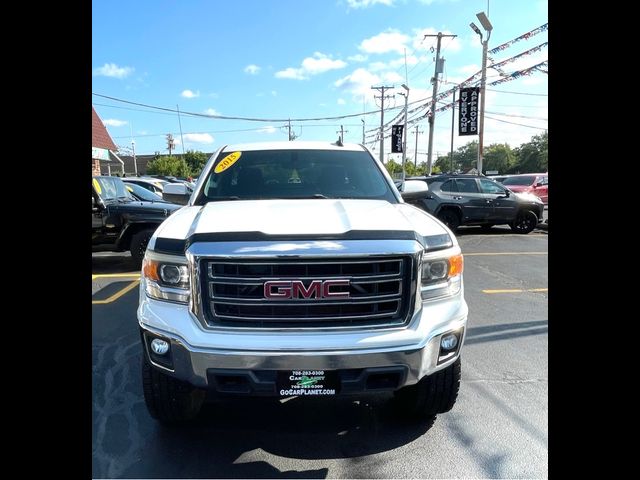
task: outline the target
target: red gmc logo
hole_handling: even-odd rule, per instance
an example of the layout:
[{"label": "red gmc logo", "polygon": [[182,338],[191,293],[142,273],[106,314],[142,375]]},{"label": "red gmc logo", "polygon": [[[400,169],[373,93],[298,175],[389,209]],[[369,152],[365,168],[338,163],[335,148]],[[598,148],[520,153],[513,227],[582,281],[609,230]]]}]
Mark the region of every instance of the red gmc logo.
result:
[{"label": "red gmc logo", "polygon": [[350,286],[350,280],[314,280],[307,286],[300,280],[293,281],[268,281],[264,283],[264,297],[268,299],[298,299],[349,298],[349,291],[344,291],[340,292],[332,291],[332,287],[343,286]]}]

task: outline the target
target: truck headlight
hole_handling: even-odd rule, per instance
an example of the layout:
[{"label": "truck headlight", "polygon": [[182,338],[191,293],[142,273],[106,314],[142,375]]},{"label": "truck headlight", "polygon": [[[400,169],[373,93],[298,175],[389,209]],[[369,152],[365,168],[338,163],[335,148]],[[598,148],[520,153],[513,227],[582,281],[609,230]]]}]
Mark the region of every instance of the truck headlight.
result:
[{"label": "truck headlight", "polygon": [[189,302],[190,289],[188,268],[184,257],[175,257],[166,255],[162,255],[147,251],[142,267],[142,275],[146,281],[146,294],[150,297],[160,300],[185,304]]},{"label": "truck headlight", "polygon": [[444,256],[442,252],[427,253],[423,254],[421,271],[421,295],[423,300],[433,299],[438,297],[455,295],[459,292],[462,286],[462,277],[464,262],[458,246],[454,252]]}]

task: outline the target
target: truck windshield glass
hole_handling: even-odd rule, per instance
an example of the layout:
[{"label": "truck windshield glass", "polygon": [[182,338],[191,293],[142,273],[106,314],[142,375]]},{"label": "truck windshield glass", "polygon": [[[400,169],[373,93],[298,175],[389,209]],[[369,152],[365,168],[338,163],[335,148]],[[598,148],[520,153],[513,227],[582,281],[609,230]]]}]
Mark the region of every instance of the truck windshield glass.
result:
[{"label": "truck windshield glass", "polygon": [[117,177],[94,177],[100,188],[99,187],[98,195],[104,200],[126,199],[132,198],[126,189],[123,181]]},{"label": "truck windshield glass", "polygon": [[262,151],[221,152],[194,204],[201,205],[210,201],[238,199],[349,198],[356,199],[383,199],[394,203],[398,202],[374,159],[366,151],[304,150],[260,150]]}]

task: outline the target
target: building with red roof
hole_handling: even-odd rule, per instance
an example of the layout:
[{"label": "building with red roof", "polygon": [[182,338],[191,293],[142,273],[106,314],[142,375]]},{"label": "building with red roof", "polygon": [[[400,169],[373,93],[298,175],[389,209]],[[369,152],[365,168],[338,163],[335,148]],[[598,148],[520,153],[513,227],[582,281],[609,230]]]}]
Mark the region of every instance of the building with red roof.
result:
[{"label": "building with red roof", "polygon": [[92,175],[95,176],[100,175],[100,162],[111,162],[110,156],[110,152],[113,154],[118,149],[92,105]]}]

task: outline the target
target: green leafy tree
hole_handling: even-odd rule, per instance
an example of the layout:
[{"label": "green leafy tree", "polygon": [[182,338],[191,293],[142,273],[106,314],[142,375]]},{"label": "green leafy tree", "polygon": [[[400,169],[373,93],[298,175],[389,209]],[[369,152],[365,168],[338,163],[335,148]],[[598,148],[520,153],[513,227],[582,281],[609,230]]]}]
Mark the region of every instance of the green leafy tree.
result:
[{"label": "green leafy tree", "polygon": [[521,145],[519,148],[515,149],[516,157],[515,165],[511,168],[509,173],[535,173],[548,171],[548,133],[546,130],[543,134],[533,136],[530,142]]},{"label": "green leafy tree", "polygon": [[176,156],[159,156],[147,164],[147,171],[149,174],[160,175],[169,175],[179,177],[188,177],[190,174],[190,169],[184,158]]},{"label": "green leafy tree", "polygon": [[508,144],[491,144],[483,152],[483,169],[484,173],[494,170],[499,172],[501,174],[508,172],[516,164],[516,156]]},{"label": "green leafy tree", "polygon": [[402,166],[394,161],[395,160],[389,160],[385,165],[385,167],[391,176],[393,177],[395,173],[398,173],[402,171]]},{"label": "green leafy tree", "polygon": [[194,177],[198,177],[201,173],[201,172],[209,158],[206,153],[199,151],[188,150],[184,155],[184,159],[189,167],[190,175]]},{"label": "green leafy tree", "polygon": [[[437,169],[439,173],[452,171],[451,165],[451,161],[450,156],[439,156],[434,164],[432,169],[432,173]],[[455,159],[454,161],[454,166],[453,170],[455,170]],[[453,157],[455,158],[455,153]]]}]

